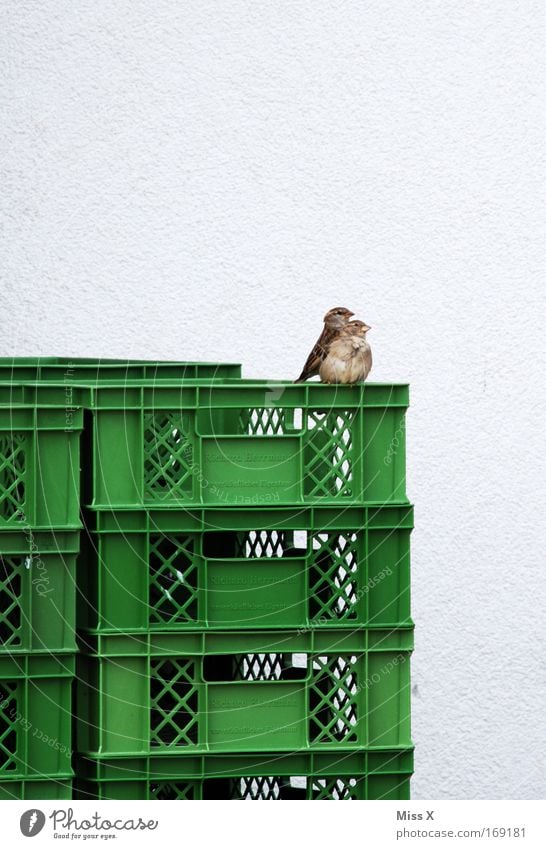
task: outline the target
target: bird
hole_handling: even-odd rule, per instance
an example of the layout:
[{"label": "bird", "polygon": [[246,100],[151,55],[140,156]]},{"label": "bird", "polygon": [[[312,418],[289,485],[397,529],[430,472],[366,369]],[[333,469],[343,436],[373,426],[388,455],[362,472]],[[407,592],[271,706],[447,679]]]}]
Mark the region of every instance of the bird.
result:
[{"label": "bird", "polygon": [[314,346],[306,361],[302,371],[295,383],[300,383],[319,373],[320,366],[326,355],[329,344],[355,313],[345,307],[334,307],[327,312],[324,317],[324,326],[321,334]]},{"label": "bird", "polygon": [[372,367],[372,351],[366,340],[366,334],[372,328],[364,322],[355,320],[347,323],[339,332],[329,344],[326,356],[321,363],[319,371],[320,377],[324,383],[337,384],[351,384],[365,381]]}]

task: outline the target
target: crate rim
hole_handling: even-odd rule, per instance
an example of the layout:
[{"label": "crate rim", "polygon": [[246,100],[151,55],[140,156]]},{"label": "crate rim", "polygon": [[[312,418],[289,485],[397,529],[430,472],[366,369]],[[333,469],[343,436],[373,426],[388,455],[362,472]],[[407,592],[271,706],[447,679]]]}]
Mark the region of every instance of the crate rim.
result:
[{"label": "crate rim", "polygon": [[[403,502],[348,502],[337,506],[327,505],[286,504],[282,505],[252,505],[251,510],[246,506],[192,506],[174,503],[160,507],[126,505],[113,507],[109,505],[84,505],[83,520],[83,529],[88,534],[127,533],[168,533],[182,531],[208,532],[234,530],[340,530],[391,529],[404,528],[413,531],[415,524],[415,506],[410,500]],[[405,511],[400,522],[372,522],[383,512]],[[118,518],[140,520],[142,524],[138,527],[124,525],[120,522],[106,527],[101,522],[116,522]],[[242,517],[246,522],[232,522]],[[359,514],[355,522],[355,513]]]},{"label": "crate rim", "polygon": [[[182,383],[192,386],[199,386],[204,380],[206,386],[217,386],[225,388],[239,388],[248,386],[261,388],[270,386],[290,388],[297,392],[306,389],[320,387],[324,390],[333,388],[342,391],[360,389],[369,387],[384,388],[390,387],[399,388],[407,388],[412,384],[408,381],[368,381],[350,384],[328,384],[317,381],[298,383],[291,379],[247,378],[238,378],[228,377],[222,378],[198,377],[179,380],[172,378],[134,378],[127,381],[115,378],[100,384],[101,386],[118,388],[125,386],[136,387],[141,386],[148,387],[156,385],[177,388]],[[75,387],[81,384],[84,388],[88,388],[88,382],[84,380],[64,381],[25,379],[17,382],[17,386],[38,387],[47,386],[55,388],[68,386]],[[0,386],[14,385],[12,380],[0,380]],[[213,366],[218,364],[212,363],[204,363],[199,365]],[[169,366],[173,363],[163,363]],[[221,364],[225,365],[238,365],[236,364]],[[144,362],[135,364],[146,364]]]},{"label": "crate rim", "polygon": [[[81,628],[78,634],[96,637],[105,637],[109,638],[121,636],[126,637],[147,637],[150,633],[150,627],[134,628],[122,632],[118,629],[101,626],[100,628]],[[300,631],[314,631],[323,635],[330,631],[347,631],[346,623],[342,621],[333,621],[314,626],[301,626]],[[374,627],[381,631],[415,631],[415,623],[411,615],[407,620],[396,623],[374,623]],[[151,632],[154,637],[167,637],[179,634],[195,633],[196,629],[186,625],[182,628],[178,625],[171,625]],[[213,633],[217,636],[225,633],[227,629],[225,625],[208,625],[198,629],[207,633]],[[241,635],[256,634],[260,629],[245,625],[233,629],[231,633],[237,633]],[[277,629],[276,633],[288,630],[284,624]],[[79,653],[89,655],[89,651],[80,648]],[[267,632],[274,631],[275,627],[267,626]],[[365,625],[359,625],[354,629],[372,627]],[[104,656],[119,656],[106,653]],[[384,651],[394,651],[389,648]],[[174,652],[169,652],[170,656]]]},{"label": "crate rim", "polygon": [[[200,762],[201,769],[189,769],[182,778],[195,778],[222,777],[232,771],[247,772],[262,766],[273,769],[283,768],[281,775],[297,775],[292,770],[300,765],[296,759],[306,758],[312,766],[314,760],[327,762],[338,759],[341,764],[352,756],[366,758],[370,755],[392,756],[393,761],[402,756],[410,757],[412,770],[415,744],[397,746],[359,746],[348,749],[332,752],[321,750],[297,749],[292,752],[283,751],[245,752],[208,752],[198,753],[167,751],[160,754],[136,755],[127,755],[123,753],[95,753],[79,751],[75,755],[76,763],[99,770],[107,768],[113,771],[124,766],[131,761],[138,760],[146,763],[149,775],[151,761],[158,765],[177,759],[191,767],[192,763]],[[138,775],[133,779],[127,779],[127,775],[92,777],[85,775],[85,779],[99,782],[107,780],[139,780]],[[226,763],[227,771],[213,770],[209,773],[206,768],[207,761],[211,763]],[[364,769],[366,774],[385,774],[383,770]],[[161,780],[162,772],[153,772],[153,780]],[[392,773],[408,774],[407,769],[393,769]],[[174,780],[172,773],[164,772],[164,778]],[[232,761],[241,761],[240,766],[234,766]],[[263,763],[258,762],[258,758],[263,758]],[[328,769],[335,768],[328,763]],[[249,766],[249,759],[254,764]]]},{"label": "crate rim", "polygon": [[[112,660],[125,657],[151,658],[185,656],[199,658],[216,655],[299,653],[312,655],[332,653],[353,654],[406,652],[410,656],[414,650],[415,627],[413,621],[382,627],[376,624],[324,629],[319,627],[301,628],[271,628],[242,630],[190,628],[177,631],[130,630],[106,634],[103,629],[90,628],[80,629],[78,633],[79,657],[96,660]],[[385,638],[398,637],[399,644],[395,646]],[[271,684],[270,680],[250,682],[254,684]],[[230,682],[236,684],[249,684],[245,680]],[[114,651],[113,647],[117,642],[122,651]],[[275,681],[276,684],[290,684],[290,681]],[[374,635],[379,637],[379,642],[371,642]],[[135,646],[127,646],[127,641],[133,640]],[[403,645],[403,639],[409,637],[408,645]],[[105,642],[113,648],[102,648]]]},{"label": "crate rim", "polygon": [[57,365],[61,366],[73,364],[93,366],[98,363],[105,363],[115,365],[164,365],[187,366],[203,366],[207,367],[216,366],[239,366],[243,364],[232,361],[216,361],[141,359],[102,357],[82,357],[38,356],[24,357],[0,357],[0,366],[12,363],[19,366],[38,365]]},{"label": "crate rim", "polygon": [[0,774],[0,784],[12,784],[31,781],[56,782],[60,782],[73,781],[77,774],[73,771],[68,773],[64,772],[54,773],[28,772],[17,775]]}]

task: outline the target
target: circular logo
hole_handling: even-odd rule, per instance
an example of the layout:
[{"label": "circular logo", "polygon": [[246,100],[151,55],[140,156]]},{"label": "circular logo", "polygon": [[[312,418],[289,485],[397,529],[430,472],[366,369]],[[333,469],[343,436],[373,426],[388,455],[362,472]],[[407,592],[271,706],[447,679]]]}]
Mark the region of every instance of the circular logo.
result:
[{"label": "circular logo", "polygon": [[45,824],[45,815],[41,810],[35,809],[29,809],[23,813],[20,819],[20,829],[23,835],[29,837],[33,837],[40,833]]}]

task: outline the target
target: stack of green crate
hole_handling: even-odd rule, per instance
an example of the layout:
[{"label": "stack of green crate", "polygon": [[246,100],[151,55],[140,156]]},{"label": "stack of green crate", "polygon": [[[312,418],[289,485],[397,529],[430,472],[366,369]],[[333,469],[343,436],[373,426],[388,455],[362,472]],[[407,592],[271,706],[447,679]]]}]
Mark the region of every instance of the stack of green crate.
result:
[{"label": "stack of green crate", "polygon": [[110,360],[26,359],[0,358],[0,799],[70,799],[73,794],[73,689],[76,655],[76,563],[80,551],[81,517],[81,444],[86,412],[91,407],[91,388],[105,380],[148,379],[181,375],[189,378],[240,377],[240,366]]},{"label": "stack of green crate", "polygon": [[[0,359],[0,798],[142,798],[337,799],[408,798],[413,756],[409,723],[409,660],[414,632],[409,609],[409,539],[414,517],[405,493],[404,421],[408,400],[407,386],[371,384],[349,388],[240,380],[240,365],[63,359]],[[81,534],[79,506],[84,505],[85,529]]]},{"label": "stack of green crate", "polygon": [[75,581],[80,532],[80,436],[83,426],[83,411],[78,391],[74,393],[68,410],[63,387],[33,386],[7,383],[0,384],[0,799],[71,798],[72,788],[72,684],[75,672]]},{"label": "stack of green crate", "polygon": [[90,388],[86,456],[91,458],[84,486],[86,532],[78,567],[80,647],[76,708],[76,797],[103,799],[151,799],[234,798],[243,799],[408,799],[412,760],[409,714],[409,659],[414,639],[409,607],[409,538],[414,518],[405,491],[404,420],[409,397],[406,385],[337,386],[197,378],[174,381],[158,379],[106,380]]}]

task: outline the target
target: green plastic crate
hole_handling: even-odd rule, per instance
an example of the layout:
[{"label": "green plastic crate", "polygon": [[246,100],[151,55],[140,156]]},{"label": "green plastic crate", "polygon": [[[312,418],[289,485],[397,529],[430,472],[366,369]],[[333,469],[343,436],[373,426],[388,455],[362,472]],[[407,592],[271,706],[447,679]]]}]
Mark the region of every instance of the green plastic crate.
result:
[{"label": "green plastic crate", "polygon": [[40,528],[82,527],[79,519],[80,501],[80,435],[83,428],[83,409],[75,405],[73,397],[69,402],[57,389],[39,403],[39,393],[19,387],[0,387],[0,527],[16,526]]},{"label": "green plastic crate", "polygon": [[91,654],[78,657],[77,714],[78,751],[108,755],[195,752],[331,750],[355,749],[361,746],[386,748],[411,745],[409,659],[413,644],[413,632],[410,628],[391,630],[358,629],[330,632],[202,632],[140,636],[86,636],[86,650]]},{"label": "green plastic crate", "polygon": [[0,801],[19,800],[69,800],[73,799],[72,777],[64,778],[57,776],[56,777],[33,780],[22,780],[0,781]]},{"label": "green plastic crate", "polygon": [[335,628],[364,625],[391,626],[410,624],[409,543],[413,519],[413,507],[389,505],[384,507],[306,508],[203,509],[191,511],[90,511],[86,516],[90,536],[84,535],[78,566],[79,625],[105,633],[162,631],[186,629]]},{"label": "green plastic crate", "polygon": [[194,756],[168,758],[102,759],[92,760],[84,758],[78,765],[75,792],[75,799],[116,800],[197,800],[201,799],[258,800],[346,800],[395,799],[406,800],[410,798],[410,780],[413,769],[413,750],[409,748],[374,752],[356,751],[334,754],[304,752],[268,755]]},{"label": "green plastic crate", "polygon": [[72,739],[71,735],[72,713],[72,685],[74,677],[75,659],[74,654],[58,655],[27,655],[0,656],[0,783],[10,779],[33,780],[41,778],[54,779],[59,776],[63,781],[71,772]]},{"label": "green plastic crate", "polygon": [[194,385],[189,382],[101,386],[92,390],[93,471],[85,503],[98,508],[208,505],[213,506],[257,506],[407,502],[405,487],[405,412],[408,405],[407,385],[371,384],[352,386],[241,381]]},{"label": "green plastic crate", "polygon": [[55,532],[9,529],[0,530],[0,654],[32,651],[38,653],[74,652],[76,648],[75,632],[76,584],[76,562],[79,549],[79,531],[61,531]]},{"label": "green plastic crate", "polygon": [[27,381],[57,381],[70,383],[86,381],[97,383],[105,380],[148,379],[225,378],[236,379],[241,377],[241,365],[229,363],[212,363],[110,359],[41,357],[28,358],[0,358],[0,381],[20,382]]}]

